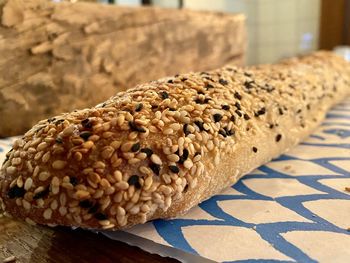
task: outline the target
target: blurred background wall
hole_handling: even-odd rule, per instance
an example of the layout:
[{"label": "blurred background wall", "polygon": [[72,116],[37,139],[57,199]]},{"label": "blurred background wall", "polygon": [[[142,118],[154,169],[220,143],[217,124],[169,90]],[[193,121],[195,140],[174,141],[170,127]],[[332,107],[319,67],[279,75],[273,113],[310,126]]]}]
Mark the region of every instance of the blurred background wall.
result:
[{"label": "blurred background wall", "polygon": [[[291,56],[296,54],[303,53],[318,49],[320,17],[320,0],[214,0],[185,0],[181,1],[177,0],[153,0],[152,4],[158,6],[170,8],[178,8],[179,4],[186,8],[198,10],[207,10],[229,12],[239,12],[243,13],[247,16],[248,48],[246,64],[257,64],[274,62],[282,58]],[[116,3],[123,5],[140,5],[142,0],[117,0]]]},{"label": "blurred background wall", "polygon": [[100,2],[130,6],[151,5],[169,8],[186,8],[198,10],[205,10],[227,12],[240,12],[245,14],[247,18],[248,46],[246,61],[247,65],[266,63],[271,63],[283,58],[305,53],[319,49],[327,49],[331,50],[338,46],[347,45],[346,50],[350,53],[350,0],[95,0]]}]

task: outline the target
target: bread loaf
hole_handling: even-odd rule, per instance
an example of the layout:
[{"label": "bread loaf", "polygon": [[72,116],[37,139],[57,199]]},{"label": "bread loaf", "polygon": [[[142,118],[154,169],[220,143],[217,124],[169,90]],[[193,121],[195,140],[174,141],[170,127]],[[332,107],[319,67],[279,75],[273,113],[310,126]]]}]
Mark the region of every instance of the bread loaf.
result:
[{"label": "bread loaf", "polygon": [[120,94],[93,108],[76,111],[41,121],[13,144],[13,150],[9,152],[1,170],[1,196],[5,210],[14,217],[24,219],[30,223],[73,226],[98,229],[122,229],[157,218],[171,218],[184,214],[192,207],[231,185],[248,172],[293,147],[310,133],[321,121],[330,107],[344,98],[350,92],[350,64],[332,53],[318,52],[308,56],[287,60],[279,64],[245,68],[227,67],[212,72],[191,73],[167,78],[141,85]]}]

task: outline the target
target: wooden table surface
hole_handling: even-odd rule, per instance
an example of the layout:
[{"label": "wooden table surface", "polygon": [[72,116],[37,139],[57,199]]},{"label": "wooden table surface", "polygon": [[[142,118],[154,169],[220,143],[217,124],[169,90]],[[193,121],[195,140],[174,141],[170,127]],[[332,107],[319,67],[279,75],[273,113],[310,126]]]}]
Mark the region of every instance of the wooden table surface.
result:
[{"label": "wooden table surface", "polygon": [[105,263],[114,262],[145,262],[166,263],[179,262],[170,258],[164,258],[158,255],[148,253],[136,247],[133,247],[123,243],[109,239],[103,235],[81,230],[73,230],[61,227],[51,228],[40,226],[32,226],[25,223],[4,217],[0,217],[0,262],[9,257],[13,256],[17,257],[15,262],[33,262],[38,263],[47,262],[68,263],[72,262],[76,263],[81,262]]}]

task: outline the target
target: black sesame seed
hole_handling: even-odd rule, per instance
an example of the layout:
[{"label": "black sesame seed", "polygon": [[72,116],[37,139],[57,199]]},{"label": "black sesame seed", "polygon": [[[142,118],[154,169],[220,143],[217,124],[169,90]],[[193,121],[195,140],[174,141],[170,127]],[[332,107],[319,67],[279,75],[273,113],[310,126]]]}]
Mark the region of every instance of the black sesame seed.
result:
[{"label": "black sesame seed", "polygon": [[243,99],[242,98],[242,96],[237,92],[235,92],[234,95],[235,98],[239,100]]},{"label": "black sesame seed", "polygon": [[208,103],[211,99],[212,98],[205,98],[204,101],[204,103]]},{"label": "black sesame seed", "polygon": [[194,102],[198,104],[202,104],[205,102],[199,98],[197,98],[193,101],[196,101]]},{"label": "black sesame seed", "polygon": [[42,191],[35,194],[33,197],[34,200],[46,197],[47,195],[48,197],[49,191],[49,187],[46,188]]},{"label": "black sesame seed", "polygon": [[253,75],[247,72],[244,72],[244,75],[248,77],[251,77]]},{"label": "black sesame seed", "polygon": [[25,194],[26,191],[25,191],[23,187],[18,187],[16,184],[14,187],[10,188],[7,194],[10,199],[17,198],[22,198]]},{"label": "black sesame seed", "polygon": [[184,160],[188,160],[187,159],[189,155],[189,151],[187,149],[183,149],[183,156]]},{"label": "black sesame seed", "polygon": [[86,142],[88,139],[92,134],[92,133],[88,131],[85,131],[81,132],[79,136],[85,140]]},{"label": "black sesame seed", "polygon": [[88,209],[92,207],[94,206],[92,205],[94,205],[92,201],[88,200],[84,200],[79,202],[79,206],[83,208]]},{"label": "black sesame seed", "polygon": [[241,110],[241,106],[239,102],[237,102],[236,101],[235,106],[238,110]]},{"label": "black sesame seed", "polygon": [[245,113],[244,116],[244,117],[245,120],[249,120],[250,118],[250,116],[249,115]]},{"label": "black sesame seed", "polygon": [[238,110],[236,110],[235,113],[240,117],[242,117],[242,113]]},{"label": "black sesame seed", "polygon": [[160,165],[154,163],[150,163],[149,166],[152,171],[157,175],[161,174],[160,173],[160,169],[161,169]]},{"label": "black sesame seed", "polygon": [[228,129],[226,126],[224,129],[227,135],[230,136],[234,135],[235,133],[235,131],[233,129],[229,130]]},{"label": "black sesame seed", "polygon": [[145,133],[147,131],[142,127],[137,126],[135,122],[131,121],[129,121],[129,123],[128,123],[130,128],[132,131],[136,131],[141,133]]},{"label": "black sesame seed", "polygon": [[230,118],[230,121],[235,122],[236,119],[234,115],[233,114]]},{"label": "black sesame seed", "polygon": [[216,112],[213,116],[213,118],[215,122],[219,122],[223,117],[221,114],[217,113]]},{"label": "black sesame seed", "polygon": [[136,105],[135,110],[137,112],[141,111],[143,107],[143,105],[144,104],[140,103]]},{"label": "black sesame seed", "polygon": [[261,115],[263,115],[267,112],[266,111],[265,107],[262,108],[255,113],[256,118],[257,117]]},{"label": "black sesame seed", "polygon": [[246,81],[245,80],[244,85],[247,89],[249,89],[253,88],[253,84],[252,86],[253,81],[248,81],[250,82]]},{"label": "black sesame seed", "polygon": [[185,77],[184,77],[180,79],[182,80],[180,81],[184,81],[183,82],[189,79]]},{"label": "black sesame seed", "polygon": [[188,183],[187,183],[184,188],[183,192],[187,192],[188,188]]},{"label": "black sesame seed", "polygon": [[93,216],[98,220],[107,220],[108,218],[105,214],[101,213],[97,213]]},{"label": "black sesame seed", "polygon": [[70,183],[74,186],[76,186],[78,184],[78,180],[77,177],[73,177],[73,176],[68,179],[70,179]]},{"label": "black sesame seed", "polygon": [[92,124],[88,118],[83,120],[82,119],[81,123],[84,128],[91,128],[92,126]]},{"label": "black sesame seed", "polygon": [[269,127],[270,129],[274,128],[274,124],[270,124]]},{"label": "black sesame seed", "polygon": [[307,104],[306,108],[307,106],[307,110],[310,110],[311,108],[310,104]]},{"label": "black sesame seed", "polygon": [[172,84],[173,82],[173,80],[171,79],[166,82]]},{"label": "black sesame seed", "polygon": [[54,118],[50,118],[46,120],[48,121],[46,122],[51,123],[57,119],[53,117]]},{"label": "black sesame seed", "polygon": [[296,113],[298,114],[301,113],[302,110],[300,109],[298,109]]},{"label": "black sesame seed", "polygon": [[252,147],[253,152],[256,153],[258,150],[256,147]]},{"label": "black sesame seed", "polygon": [[56,125],[58,125],[62,123],[63,122],[65,121],[62,119],[58,119],[60,120],[57,120],[53,123]]},{"label": "black sesame seed", "polygon": [[224,79],[220,78],[219,81],[220,84],[223,85],[227,85],[228,83],[228,81]]},{"label": "black sesame seed", "polygon": [[97,212],[99,209],[99,205],[100,204],[96,203],[90,208],[89,208],[88,212],[89,214],[93,214]]},{"label": "black sesame seed", "polygon": [[186,137],[189,133],[190,134],[189,130],[188,132],[188,125],[186,122],[183,126],[183,131]]},{"label": "black sesame seed", "polygon": [[160,94],[161,98],[164,100],[168,98],[169,98],[169,94],[165,91],[162,91]]},{"label": "black sesame seed", "polygon": [[194,121],[195,125],[198,127],[200,131],[204,131],[204,129],[203,122],[196,120],[198,121]]},{"label": "black sesame seed", "polygon": [[275,139],[277,143],[278,142],[281,140],[282,136],[281,134],[278,134]]},{"label": "black sesame seed", "polygon": [[228,105],[222,105],[222,109],[225,110],[229,110],[230,108],[230,106]]},{"label": "black sesame seed", "polygon": [[55,140],[56,143],[61,144],[62,144],[63,140],[62,142],[62,138],[59,137],[58,136]]},{"label": "black sesame seed", "polygon": [[280,115],[283,115],[283,112],[282,108],[279,108],[278,110]]},{"label": "black sesame seed", "polygon": [[179,163],[181,164],[185,163],[183,162],[186,161],[189,155],[189,151],[186,149],[184,149],[183,152],[183,154],[180,158]]},{"label": "black sesame seed", "polygon": [[214,81],[211,77],[207,76],[202,77],[206,79],[208,80],[213,81]]},{"label": "black sesame seed", "polygon": [[220,129],[218,133],[224,137],[227,137],[226,131],[224,129]]},{"label": "black sesame seed", "polygon": [[174,108],[169,108],[169,111],[176,111],[176,109]]},{"label": "black sesame seed", "polygon": [[135,175],[132,175],[128,180],[128,184],[130,185],[134,185],[136,189],[137,187],[137,189],[141,188],[141,186],[139,182],[139,176]]},{"label": "black sesame seed", "polygon": [[144,148],[140,150],[142,151],[140,152],[146,153],[147,157],[150,157],[153,153],[153,151],[149,148]]},{"label": "black sesame seed", "polygon": [[169,168],[170,171],[174,173],[178,173],[180,171],[178,167],[174,165],[170,165]]},{"label": "black sesame seed", "polygon": [[200,152],[196,152],[194,156],[194,157],[201,154]]},{"label": "black sesame seed", "polygon": [[206,84],[205,88],[207,89],[211,89],[215,87],[214,86],[208,83],[209,84]]},{"label": "black sesame seed", "polygon": [[152,105],[151,108],[153,110],[158,108],[158,105]]},{"label": "black sesame seed", "polygon": [[137,152],[140,148],[140,143],[139,142],[134,144],[133,144],[131,148],[132,153],[133,152]]},{"label": "black sesame seed", "polygon": [[202,91],[197,91],[197,94],[202,95],[206,94]]}]

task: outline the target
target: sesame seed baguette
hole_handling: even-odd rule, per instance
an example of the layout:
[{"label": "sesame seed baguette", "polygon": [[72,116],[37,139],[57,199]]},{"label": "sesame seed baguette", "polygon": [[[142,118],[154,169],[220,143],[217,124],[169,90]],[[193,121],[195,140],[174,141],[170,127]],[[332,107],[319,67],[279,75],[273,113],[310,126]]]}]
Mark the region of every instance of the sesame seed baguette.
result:
[{"label": "sesame seed baguette", "polygon": [[231,185],[248,172],[291,148],[311,133],[322,120],[330,107],[347,96],[350,90],[350,64],[332,53],[317,52],[308,56],[286,60],[278,64],[244,68],[226,67],[215,71],[185,74],[152,82],[121,93],[94,108],[76,111],[41,121],[14,143],[13,148],[8,154],[0,173],[0,184],[2,204],[8,213],[27,222],[49,225],[61,225],[100,229],[122,229],[157,218],[171,218],[184,214],[192,207]]}]

